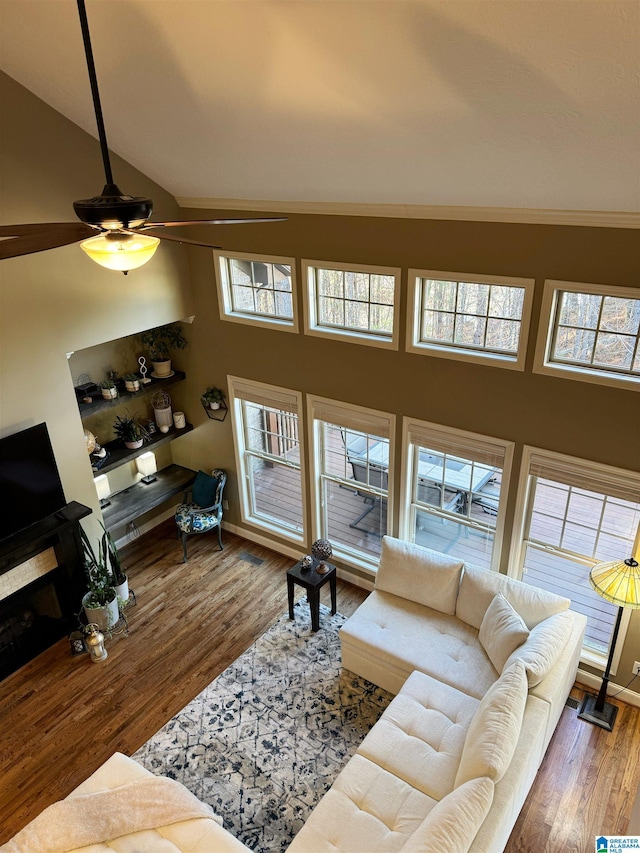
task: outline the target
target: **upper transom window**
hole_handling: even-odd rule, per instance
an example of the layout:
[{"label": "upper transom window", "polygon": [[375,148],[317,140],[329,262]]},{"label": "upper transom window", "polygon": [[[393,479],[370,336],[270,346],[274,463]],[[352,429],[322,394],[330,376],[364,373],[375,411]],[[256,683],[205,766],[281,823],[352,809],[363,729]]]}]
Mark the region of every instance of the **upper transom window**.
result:
[{"label": "upper transom window", "polygon": [[342,337],[353,342],[397,349],[398,325],[397,296],[400,278],[400,270],[393,268],[302,261],[302,270],[307,283],[306,294],[307,301],[306,332],[310,334]]},{"label": "upper transom window", "polygon": [[489,359],[501,366],[523,370],[533,289],[533,279],[508,279],[490,276],[471,276],[451,273],[410,270],[410,301],[408,315],[408,351],[466,360],[485,361]]},{"label": "upper transom window", "polygon": [[542,372],[570,371],[573,378],[629,387],[627,383],[640,381],[640,290],[636,289],[547,281],[545,287],[542,315],[548,322],[541,329],[534,370]]},{"label": "upper transom window", "polygon": [[297,318],[293,259],[240,253],[229,256],[214,251],[220,281],[219,296],[221,318],[248,323],[256,323],[297,332]]}]

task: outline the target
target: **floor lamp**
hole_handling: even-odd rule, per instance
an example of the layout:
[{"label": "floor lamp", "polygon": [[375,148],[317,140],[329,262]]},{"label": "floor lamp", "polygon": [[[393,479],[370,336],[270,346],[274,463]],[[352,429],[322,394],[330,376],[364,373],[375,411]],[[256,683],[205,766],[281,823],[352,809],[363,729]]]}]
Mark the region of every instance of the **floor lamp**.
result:
[{"label": "floor lamp", "polygon": [[630,558],[626,560],[619,560],[598,564],[593,567],[589,575],[590,584],[598,594],[611,603],[617,604],[619,608],[611,640],[609,656],[601,687],[597,697],[591,694],[585,694],[578,713],[578,717],[612,732],[619,707],[605,701],[611,666],[624,606],[640,610],[640,568],[636,559]]}]

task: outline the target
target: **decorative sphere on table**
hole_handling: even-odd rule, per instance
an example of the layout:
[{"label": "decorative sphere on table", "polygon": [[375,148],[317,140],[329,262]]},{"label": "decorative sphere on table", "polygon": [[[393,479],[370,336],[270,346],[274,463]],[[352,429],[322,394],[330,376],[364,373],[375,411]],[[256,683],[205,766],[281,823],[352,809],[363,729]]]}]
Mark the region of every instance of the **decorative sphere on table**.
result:
[{"label": "decorative sphere on table", "polygon": [[328,570],[324,562],[332,556],[332,547],[329,541],[325,539],[319,539],[314,542],[311,547],[311,553],[320,563],[316,570],[320,574],[325,574]]}]

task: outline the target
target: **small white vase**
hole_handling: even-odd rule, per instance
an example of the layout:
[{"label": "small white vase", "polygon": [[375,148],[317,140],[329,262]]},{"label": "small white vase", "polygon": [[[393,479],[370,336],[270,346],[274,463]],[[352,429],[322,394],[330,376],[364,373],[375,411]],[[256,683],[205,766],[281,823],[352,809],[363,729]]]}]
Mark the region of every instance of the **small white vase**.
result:
[{"label": "small white vase", "polygon": [[140,388],[140,384],[139,380],[125,380],[125,386],[127,391],[132,392],[137,392]]},{"label": "small white vase", "polygon": [[118,600],[122,601],[125,606],[128,601],[129,595],[128,577],[125,575],[125,579],[122,584],[118,584],[114,586]]},{"label": "small white vase", "polygon": [[114,399],[117,395],[117,388],[101,388],[103,399],[109,400]]},{"label": "small white vase", "polygon": [[220,408],[220,403],[216,401],[212,401],[214,402],[210,402],[209,405],[212,410],[216,410]]}]

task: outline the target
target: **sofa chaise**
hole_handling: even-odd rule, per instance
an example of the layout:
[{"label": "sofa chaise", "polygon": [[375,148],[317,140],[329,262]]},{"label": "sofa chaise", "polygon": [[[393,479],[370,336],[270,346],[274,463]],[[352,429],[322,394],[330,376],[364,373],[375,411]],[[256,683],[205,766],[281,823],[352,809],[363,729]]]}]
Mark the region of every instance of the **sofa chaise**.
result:
[{"label": "sofa chaise", "polygon": [[[392,537],[385,537],[374,590],[341,629],[343,666],[396,695],[289,846],[287,853],[501,853],[539,768],[575,678],[587,618],[569,609],[569,600]],[[187,792],[153,818],[139,807],[140,829],[134,819],[125,824],[126,834],[104,828],[105,838],[91,838],[86,847],[61,848],[46,853],[156,851],[191,853],[240,853],[249,849],[221,827],[222,821]],[[84,796],[86,800],[110,794],[135,800],[127,786],[156,779],[133,760],[116,753],[63,802]],[[22,843],[32,829],[31,824],[6,847],[8,853],[33,853],[40,848]],[[47,828],[47,810],[34,821],[36,838],[39,823]]]}]

